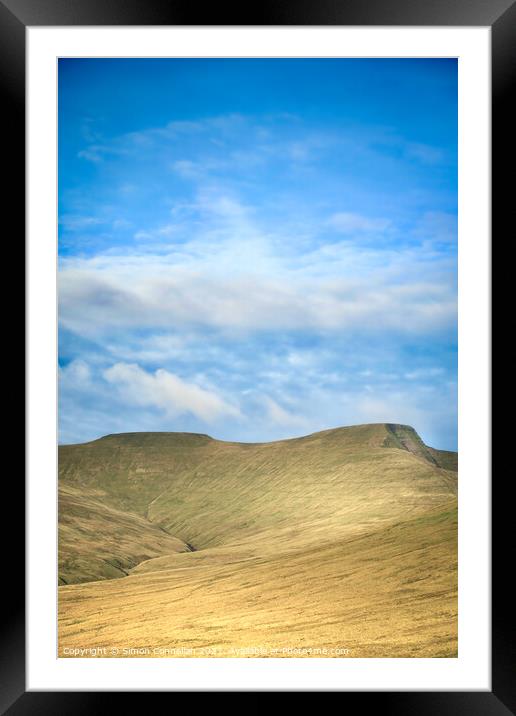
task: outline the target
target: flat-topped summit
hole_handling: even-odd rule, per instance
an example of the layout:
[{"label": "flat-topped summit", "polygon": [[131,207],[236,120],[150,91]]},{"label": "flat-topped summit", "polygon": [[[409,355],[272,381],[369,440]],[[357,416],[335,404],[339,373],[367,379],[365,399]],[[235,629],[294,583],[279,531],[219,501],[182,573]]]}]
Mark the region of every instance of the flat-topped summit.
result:
[{"label": "flat-topped summit", "polygon": [[180,432],[129,432],[127,433],[115,433],[106,435],[87,443],[79,443],[75,445],[85,445],[100,444],[103,446],[116,447],[150,447],[171,444],[178,446],[188,446],[201,445],[213,440],[209,435],[200,433]]}]

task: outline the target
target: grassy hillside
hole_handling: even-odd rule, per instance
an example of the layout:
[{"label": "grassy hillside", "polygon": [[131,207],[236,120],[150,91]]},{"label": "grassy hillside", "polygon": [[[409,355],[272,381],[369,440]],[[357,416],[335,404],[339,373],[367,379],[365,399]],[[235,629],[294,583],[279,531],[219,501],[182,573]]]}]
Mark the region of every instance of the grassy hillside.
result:
[{"label": "grassy hillside", "polygon": [[[112,435],[86,444],[60,447],[60,485],[62,489],[60,553],[62,579],[69,583],[132,573],[123,579],[60,587],[60,647],[104,641],[110,645],[192,646],[215,645],[223,651],[239,646],[290,644],[346,645],[354,656],[453,655],[456,651],[456,474],[452,454],[428,448],[410,427],[397,425],[373,424],[333,430],[275,443],[245,444],[216,441],[205,435],[158,433]],[[94,524],[104,519],[107,510],[115,528],[104,535]],[[86,510],[90,532],[83,524]],[[182,554],[191,544],[196,551]]]},{"label": "grassy hillside", "polygon": [[92,490],[75,488],[62,483],[59,487],[59,584],[65,584],[126,576],[131,568],[143,561],[159,555],[190,551],[189,546],[143,518],[108,506],[102,503],[103,496]]},{"label": "grassy hillside", "polygon": [[[84,645],[106,645],[122,650],[127,647],[148,650],[139,656],[160,656],[159,649],[196,650],[184,656],[230,656],[253,655],[237,651],[263,646],[266,656],[289,656],[288,652],[273,653],[272,649],[328,649],[328,654],[312,653],[316,656],[382,657],[451,657],[457,653],[456,503],[452,500],[444,509],[386,527],[366,535],[295,553],[284,552],[230,560],[219,548],[177,557],[170,569],[146,570],[121,580],[60,588],[60,649]],[[331,651],[344,648],[350,650],[348,655]],[[190,557],[196,560],[194,569]]]},{"label": "grassy hillside", "polygon": [[[366,425],[326,431],[298,439],[262,444],[242,444],[216,441],[206,436],[170,433],[127,434],[109,436],[87,444],[61,447],[59,456],[60,482],[80,489],[91,488],[102,491],[105,504],[140,515],[198,549],[271,529],[289,532],[293,530],[326,531],[330,519],[333,530],[355,533],[387,520],[438,504],[456,491],[456,475],[440,468],[425,446],[429,459],[402,446],[392,426]],[[414,430],[399,425],[399,432],[407,443],[406,432],[423,445]]]}]

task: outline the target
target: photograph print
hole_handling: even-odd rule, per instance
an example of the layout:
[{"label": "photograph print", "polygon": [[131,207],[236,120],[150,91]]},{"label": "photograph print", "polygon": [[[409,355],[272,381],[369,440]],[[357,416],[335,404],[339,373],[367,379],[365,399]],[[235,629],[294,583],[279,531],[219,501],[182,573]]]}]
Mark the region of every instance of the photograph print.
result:
[{"label": "photograph print", "polygon": [[457,658],[457,59],[246,58],[60,58],[58,64],[58,295],[59,301],[58,658]]}]

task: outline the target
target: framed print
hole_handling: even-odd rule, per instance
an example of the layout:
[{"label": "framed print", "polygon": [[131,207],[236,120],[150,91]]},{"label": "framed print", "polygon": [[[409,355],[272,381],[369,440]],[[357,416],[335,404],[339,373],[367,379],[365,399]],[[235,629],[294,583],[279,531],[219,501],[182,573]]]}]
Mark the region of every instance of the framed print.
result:
[{"label": "framed print", "polygon": [[[510,598],[501,581],[511,535],[505,484],[491,484],[490,291],[491,235],[500,235],[511,200],[501,176],[512,140],[506,108],[514,66],[514,6],[508,2],[430,7],[423,3],[268,8],[244,18],[210,11],[193,25],[190,10],[161,3],[111,3],[103,10],[81,3],[2,2],[2,75],[13,171],[7,205],[25,210],[27,236],[27,385],[26,572],[19,540],[14,541],[2,664],[2,708],[12,714],[112,709],[120,691],[339,691],[347,701],[366,698],[396,713],[508,713],[515,710]],[[11,503],[24,504],[19,480]],[[26,610],[19,592],[25,576]]]}]

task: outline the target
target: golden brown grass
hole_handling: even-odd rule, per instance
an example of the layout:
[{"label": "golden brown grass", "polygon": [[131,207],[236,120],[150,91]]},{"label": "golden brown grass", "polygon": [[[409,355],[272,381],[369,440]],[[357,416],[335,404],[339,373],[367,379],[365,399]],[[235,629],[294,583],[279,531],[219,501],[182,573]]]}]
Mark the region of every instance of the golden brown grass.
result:
[{"label": "golden brown grass", "polygon": [[[176,547],[188,542],[200,551],[180,554],[163,543],[161,555],[142,561],[125,578],[59,587],[59,651],[105,647],[110,655],[157,656],[179,655],[190,656],[343,656],[358,657],[457,656],[456,473],[440,467],[439,451],[430,452],[413,432],[402,426],[374,425],[328,431],[299,439],[259,445],[222,443],[203,436],[168,434],[111,436],[87,445],[64,447],[60,456],[60,484],[79,495],[94,492],[96,501],[141,520],[146,530],[160,527],[179,540]],[[110,559],[116,556],[116,540],[106,540]],[[88,537],[96,559],[100,553]]]},{"label": "golden brown grass", "polygon": [[93,490],[78,489],[66,484],[60,484],[59,490],[59,584],[73,583],[126,576],[131,568],[143,561],[162,554],[189,551],[188,545],[139,516],[102,504],[103,495]]}]

